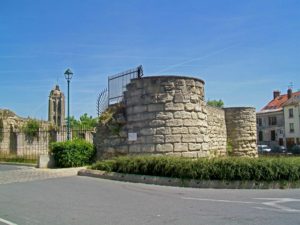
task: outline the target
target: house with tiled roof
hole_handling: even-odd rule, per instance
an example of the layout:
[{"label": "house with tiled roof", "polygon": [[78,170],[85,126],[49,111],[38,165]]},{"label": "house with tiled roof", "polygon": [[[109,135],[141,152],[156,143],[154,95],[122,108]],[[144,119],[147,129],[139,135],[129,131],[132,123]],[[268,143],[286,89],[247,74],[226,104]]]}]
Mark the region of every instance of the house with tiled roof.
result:
[{"label": "house with tiled roof", "polygon": [[281,94],[279,90],[273,91],[273,99],[268,103],[256,114],[257,120],[257,130],[258,144],[266,144],[273,148],[277,146],[287,146],[287,141],[286,136],[285,121],[285,117],[284,106],[288,101],[296,96],[300,96],[300,91],[294,92],[289,88],[286,94]]},{"label": "house with tiled roof", "polygon": [[288,148],[290,148],[295,145],[295,144],[300,145],[300,94],[298,95],[294,95],[288,100],[283,104],[283,108],[285,125],[285,134],[286,144]]}]

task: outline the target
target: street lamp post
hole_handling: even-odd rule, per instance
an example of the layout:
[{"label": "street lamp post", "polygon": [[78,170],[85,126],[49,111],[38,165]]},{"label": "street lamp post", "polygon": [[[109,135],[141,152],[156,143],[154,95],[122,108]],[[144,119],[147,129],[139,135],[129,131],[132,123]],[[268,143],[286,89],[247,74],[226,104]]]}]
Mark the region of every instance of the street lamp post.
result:
[{"label": "street lamp post", "polygon": [[68,87],[68,102],[67,109],[68,107],[67,116],[68,120],[67,121],[67,140],[70,140],[70,82],[72,78],[73,74],[73,72],[69,69],[67,69],[64,74],[67,81]]}]

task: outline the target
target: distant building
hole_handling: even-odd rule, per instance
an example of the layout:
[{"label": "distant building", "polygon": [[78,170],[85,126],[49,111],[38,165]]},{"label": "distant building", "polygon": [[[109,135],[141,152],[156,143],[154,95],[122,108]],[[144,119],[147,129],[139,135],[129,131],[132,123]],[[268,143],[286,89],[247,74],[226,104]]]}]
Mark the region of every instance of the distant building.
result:
[{"label": "distant building", "polygon": [[58,85],[56,85],[54,89],[51,90],[49,97],[48,119],[48,121],[57,126],[60,127],[65,125],[65,97],[63,93],[60,89]]},{"label": "distant building", "polygon": [[279,146],[277,145],[283,146],[287,146],[287,135],[286,137],[287,131],[286,126],[288,121],[285,115],[284,105],[292,98],[300,95],[300,91],[293,94],[292,89],[288,89],[287,94],[282,95],[277,90],[273,92],[273,99],[264,107],[256,114],[257,118],[257,130],[258,144],[266,144],[272,147]]},{"label": "distant building", "polygon": [[291,148],[294,144],[300,145],[300,95],[295,95],[289,99],[285,104],[284,102],[283,108],[284,112],[285,128],[286,144],[288,148]]}]

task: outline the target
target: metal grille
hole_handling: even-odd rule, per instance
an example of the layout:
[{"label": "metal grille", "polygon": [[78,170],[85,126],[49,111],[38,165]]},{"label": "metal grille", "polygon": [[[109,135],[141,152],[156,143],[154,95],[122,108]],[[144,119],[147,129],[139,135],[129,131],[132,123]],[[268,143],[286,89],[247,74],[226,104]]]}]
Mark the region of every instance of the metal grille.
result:
[{"label": "metal grille", "polygon": [[136,78],[141,78],[143,75],[143,69],[141,65],[136,68],[125,71],[112,76],[108,76],[108,105],[112,105],[120,102],[123,100],[123,96],[124,92],[126,89],[126,85],[129,84],[131,79]]},{"label": "metal grille", "polygon": [[98,117],[100,117],[100,116],[106,109],[108,105],[108,91],[106,87],[105,89],[100,92],[98,96],[96,105],[97,113]]},{"label": "metal grille", "polygon": [[[12,129],[4,129],[0,130],[0,161],[26,161],[30,160],[34,162],[38,159],[39,155],[44,154],[48,154],[51,142],[61,142],[67,140],[67,130],[64,128],[57,130],[39,130],[36,136],[32,137],[28,137],[22,130]],[[94,130],[90,129],[85,129],[85,127],[77,129],[71,129],[71,138],[74,139],[78,138],[83,139],[91,143],[93,142],[93,134]]]}]

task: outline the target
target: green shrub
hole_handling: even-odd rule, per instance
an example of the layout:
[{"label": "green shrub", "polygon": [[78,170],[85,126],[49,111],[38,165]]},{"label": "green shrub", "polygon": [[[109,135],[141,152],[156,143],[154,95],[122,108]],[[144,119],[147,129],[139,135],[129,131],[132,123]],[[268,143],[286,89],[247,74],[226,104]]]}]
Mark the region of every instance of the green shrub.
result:
[{"label": "green shrub", "polygon": [[239,180],[270,181],[280,180],[293,181],[300,180],[300,157],[274,157],[252,158],[241,158],[233,157],[208,159],[206,158],[202,158],[195,160],[184,158],[161,156],[163,157],[149,156],[140,156],[136,157],[121,157],[110,160],[99,161],[92,166],[92,169],[104,170],[116,172],[147,175],[171,177],[185,179],[214,180],[227,180],[232,181]]},{"label": "green shrub", "polygon": [[33,142],[34,137],[35,138],[38,138],[40,125],[38,121],[34,119],[29,119],[25,125],[23,127],[23,129],[22,129],[25,134],[26,139],[29,143]]},{"label": "green shrub", "polygon": [[71,167],[82,166],[93,163],[93,161],[95,157],[95,151],[96,153],[94,146],[90,143],[84,140],[80,139],[75,139],[77,140],[62,142],[55,142],[51,144],[51,152],[53,153],[56,165],[59,167]]}]

